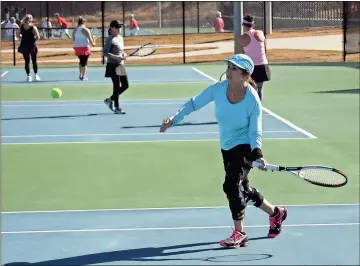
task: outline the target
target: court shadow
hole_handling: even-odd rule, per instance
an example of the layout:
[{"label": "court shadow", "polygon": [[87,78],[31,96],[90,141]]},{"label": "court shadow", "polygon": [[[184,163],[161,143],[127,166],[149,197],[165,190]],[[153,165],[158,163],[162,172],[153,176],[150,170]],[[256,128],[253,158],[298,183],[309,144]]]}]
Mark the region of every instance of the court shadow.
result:
[{"label": "court shadow", "polygon": [[31,117],[26,117],[8,118],[3,118],[0,120],[4,121],[20,120],[24,120],[43,119],[53,119],[70,118],[85,117],[89,117],[103,115],[115,115],[112,113],[91,113],[87,114],[71,115],[47,116],[43,116]]},{"label": "court shadow", "polygon": [[356,88],[358,89],[351,89],[339,90],[335,90],[321,91],[313,92],[316,93],[325,93],[332,94],[330,93],[339,94],[360,94],[360,88]]},{"label": "court shadow", "polygon": [[262,236],[258,237],[248,238],[249,241],[260,240],[271,239],[269,237],[265,236]]},{"label": "court shadow", "polygon": [[[18,80],[20,81],[2,81],[2,85],[13,84],[27,84],[31,85],[42,84],[56,84],[66,82],[73,84],[85,84],[85,85],[90,83],[90,84],[94,82],[86,82],[73,78],[75,79],[66,80],[68,79],[56,80],[48,80],[50,79],[38,81],[29,83],[28,81]],[[102,83],[102,81],[98,81],[101,83]]]},{"label": "court shadow", "polygon": [[[23,262],[15,262],[4,264],[4,266],[27,265],[83,265],[118,262],[123,261],[148,262],[175,261],[192,261],[196,260],[207,261],[217,261],[219,258],[234,257],[237,262],[261,260],[270,258],[274,255],[259,253],[252,253],[248,254],[241,252],[241,254],[231,255],[223,255],[219,253],[219,256],[203,257],[192,257],[183,259],[179,258],[168,258],[172,256],[188,254],[195,254],[200,252],[213,251],[221,252],[222,251],[229,250],[221,247],[208,247],[197,249],[188,249],[195,247],[213,245],[218,245],[218,242],[203,242],[201,243],[187,244],[181,245],[158,247],[152,247],[132,249],[107,252],[90,254],[65,258],[37,262],[33,263]],[[185,250],[173,251],[177,249],[183,249]],[[227,258],[226,261],[230,261]]]},{"label": "court shadow", "polygon": [[[182,126],[186,126],[203,125],[216,125],[219,123],[215,122],[208,122],[196,123],[192,123],[188,122],[190,123],[182,123],[177,125],[177,127]],[[149,125],[147,126],[125,126],[120,128],[125,129],[142,128],[157,128],[161,126],[162,125]]]},{"label": "court shadow", "polygon": [[328,66],[339,67],[347,67],[351,68],[358,69],[360,68],[360,63],[358,62],[293,62],[295,63],[289,62],[290,63],[284,62],[280,62],[278,63],[274,63],[270,65],[281,66],[325,66],[330,67]]}]

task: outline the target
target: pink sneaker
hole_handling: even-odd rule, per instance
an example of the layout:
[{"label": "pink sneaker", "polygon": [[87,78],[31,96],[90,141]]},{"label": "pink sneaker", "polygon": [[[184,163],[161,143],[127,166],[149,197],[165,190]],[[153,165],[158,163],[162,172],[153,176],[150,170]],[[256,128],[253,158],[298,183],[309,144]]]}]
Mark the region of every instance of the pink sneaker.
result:
[{"label": "pink sneaker", "polygon": [[270,238],[274,238],[278,236],[281,233],[282,229],[282,223],[287,217],[287,209],[286,209],[282,207],[276,207],[277,211],[276,215],[274,216],[270,216],[269,219],[270,226],[268,236]]},{"label": "pink sneaker", "polygon": [[235,248],[244,247],[248,245],[248,238],[246,233],[244,232],[242,233],[237,231],[233,231],[232,235],[227,239],[226,240],[222,240],[221,239],[220,244],[222,247],[231,248]]}]

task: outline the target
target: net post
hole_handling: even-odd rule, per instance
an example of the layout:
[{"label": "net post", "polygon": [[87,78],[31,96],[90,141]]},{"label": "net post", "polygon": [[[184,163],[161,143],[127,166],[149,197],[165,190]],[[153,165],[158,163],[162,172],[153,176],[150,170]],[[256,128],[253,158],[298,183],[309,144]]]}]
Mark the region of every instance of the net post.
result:
[{"label": "net post", "polygon": [[102,40],[102,63],[104,66],[105,62],[105,57],[103,52],[104,50],[104,43],[105,35],[104,37],[105,29],[105,2],[103,1],[101,1],[101,9],[102,23],[101,21],[102,25],[101,38]]},{"label": "net post", "polygon": [[186,40],[185,35],[185,1],[182,1],[182,14],[183,26],[182,24],[183,28],[183,64],[186,64],[185,47]]}]

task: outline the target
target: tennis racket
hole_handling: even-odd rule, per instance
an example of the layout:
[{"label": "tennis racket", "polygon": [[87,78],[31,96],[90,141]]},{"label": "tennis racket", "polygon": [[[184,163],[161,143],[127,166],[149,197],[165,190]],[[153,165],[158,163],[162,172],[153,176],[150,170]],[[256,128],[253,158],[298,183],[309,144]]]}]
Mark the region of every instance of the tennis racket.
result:
[{"label": "tennis racket", "polygon": [[[344,186],[348,183],[348,178],[346,174],[339,170],[331,167],[316,165],[303,166],[293,167],[288,167],[269,164],[264,167],[269,170],[281,172],[290,174],[302,180],[315,185],[325,187],[335,188]],[[262,165],[255,161],[252,165],[254,167],[258,167]]]},{"label": "tennis racket", "polygon": [[143,57],[148,56],[154,53],[155,53],[156,49],[156,44],[152,43],[147,43],[138,48],[133,52],[131,54],[127,55],[128,57],[132,56],[136,56]]}]

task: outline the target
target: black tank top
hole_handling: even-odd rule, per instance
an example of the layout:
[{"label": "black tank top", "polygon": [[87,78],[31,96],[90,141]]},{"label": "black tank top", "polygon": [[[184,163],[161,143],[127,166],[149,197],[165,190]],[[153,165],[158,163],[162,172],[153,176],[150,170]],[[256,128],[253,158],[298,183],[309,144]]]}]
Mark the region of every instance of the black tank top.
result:
[{"label": "black tank top", "polygon": [[36,40],[33,29],[33,26],[31,26],[27,29],[25,29],[23,25],[21,25],[20,32],[22,36],[21,41],[21,43],[23,46],[30,47],[34,46],[36,44]]}]

